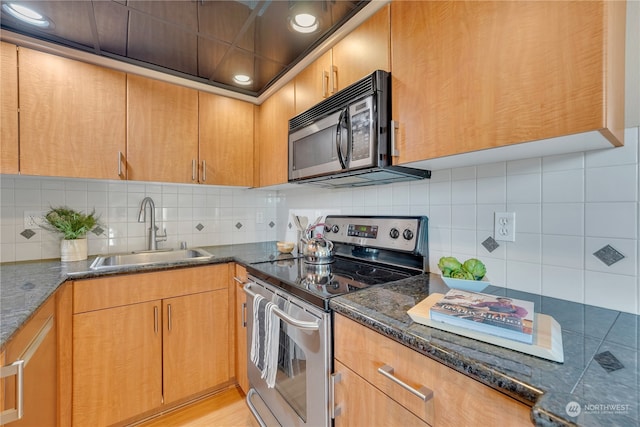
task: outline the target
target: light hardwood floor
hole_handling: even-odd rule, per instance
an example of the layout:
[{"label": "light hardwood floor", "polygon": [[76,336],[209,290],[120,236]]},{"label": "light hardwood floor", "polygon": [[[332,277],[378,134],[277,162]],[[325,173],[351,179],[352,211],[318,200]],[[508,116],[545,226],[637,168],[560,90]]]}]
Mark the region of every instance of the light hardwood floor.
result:
[{"label": "light hardwood floor", "polygon": [[172,412],[138,425],[137,427],[258,427],[258,424],[253,417],[246,404],[244,395],[238,388],[232,388],[216,394],[192,405]]}]

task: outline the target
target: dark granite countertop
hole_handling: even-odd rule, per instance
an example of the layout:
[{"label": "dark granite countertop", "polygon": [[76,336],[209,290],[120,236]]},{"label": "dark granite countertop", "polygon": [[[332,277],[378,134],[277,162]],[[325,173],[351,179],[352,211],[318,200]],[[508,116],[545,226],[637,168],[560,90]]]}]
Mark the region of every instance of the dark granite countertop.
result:
[{"label": "dark granite countertop", "polygon": [[197,265],[231,262],[238,262],[245,265],[256,262],[275,260],[281,257],[290,257],[290,255],[282,255],[277,252],[275,241],[248,244],[202,247],[214,256],[211,261],[173,264],[169,263],[146,266],[136,266],[115,270],[91,271],[89,267],[95,256],[83,261],[69,262],[63,263],[57,260],[7,263],[0,264],[0,349],[4,348],[6,343],[50,296],[54,293],[57,288],[68,279],[82,279],[109,275],[162,270]]},{"label": "dark granite countertop", "polygon": [[640,332],[638,316],[597,307],[491,286],[482,292],[534,301],[537,312],[553,316],[561,324],[564,352],[564,364],[550,361],[432,328],[413,322],[406,311],[434,292],[445,293],[448,289],[437,275],[423,275],[409,279],[376,286],[332,299],[329,306],[336,312],[342,314],[446,365],[533,407],[531,417],[537,426],[639,426],[640,378],[638,374]]}]

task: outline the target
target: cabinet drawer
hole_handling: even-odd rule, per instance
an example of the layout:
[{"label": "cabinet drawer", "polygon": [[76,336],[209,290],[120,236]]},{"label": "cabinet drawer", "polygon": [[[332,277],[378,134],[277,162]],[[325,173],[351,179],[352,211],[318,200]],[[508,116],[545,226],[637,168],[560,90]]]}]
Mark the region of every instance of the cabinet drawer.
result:
[{"label": "cabinet drawer", "polygon": [[228,268],[227,264],[213,265],[155,272],[113,276],[95,279],[75,281],[73,289],[73,313],[77,313],[155,300],[226,288],[228,285],[226,280]]},{"label": "cabinet drawer", "polygon": [[[506,425],[513,426],[530,425],[530,408],[525,405],[396,342],[341,315],[335,315],[335,358],[341,362],[416,415],[431,425],[440,426],[485,425]],[[385,367],[392,367],[392,376],[418,391],[423,387],[433,392],[433,397],[426,402],[381,373],[379,369]]]}]

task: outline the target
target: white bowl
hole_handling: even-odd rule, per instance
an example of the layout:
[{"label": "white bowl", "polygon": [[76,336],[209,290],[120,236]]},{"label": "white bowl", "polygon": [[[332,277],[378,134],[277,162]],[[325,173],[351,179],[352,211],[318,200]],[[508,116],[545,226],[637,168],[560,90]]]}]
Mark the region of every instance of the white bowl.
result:
[{"label": "white bowl", "polygon": [[467,280],[441,276],[442,279],[449,288],[459,289],[468,291],[477,292],[482,292],[485,288],[489,286],[490,283],[485,275],[482,280]]}]

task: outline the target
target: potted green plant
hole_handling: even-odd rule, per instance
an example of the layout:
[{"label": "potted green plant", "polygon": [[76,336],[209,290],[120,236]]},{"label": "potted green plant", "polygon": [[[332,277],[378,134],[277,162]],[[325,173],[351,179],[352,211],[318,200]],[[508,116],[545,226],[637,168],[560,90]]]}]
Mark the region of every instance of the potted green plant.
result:
[{"label": "potted green plant", "polygon": [[86,234],[97,226],[99,218],[96,216],[95,209],[89,214],[77,211],[67,207],[53,207],[45,214],[45,219],[47,223],[46,229],[62,234],[61,247],[61,261],[75,261],[87,259],[88,254]]}]

